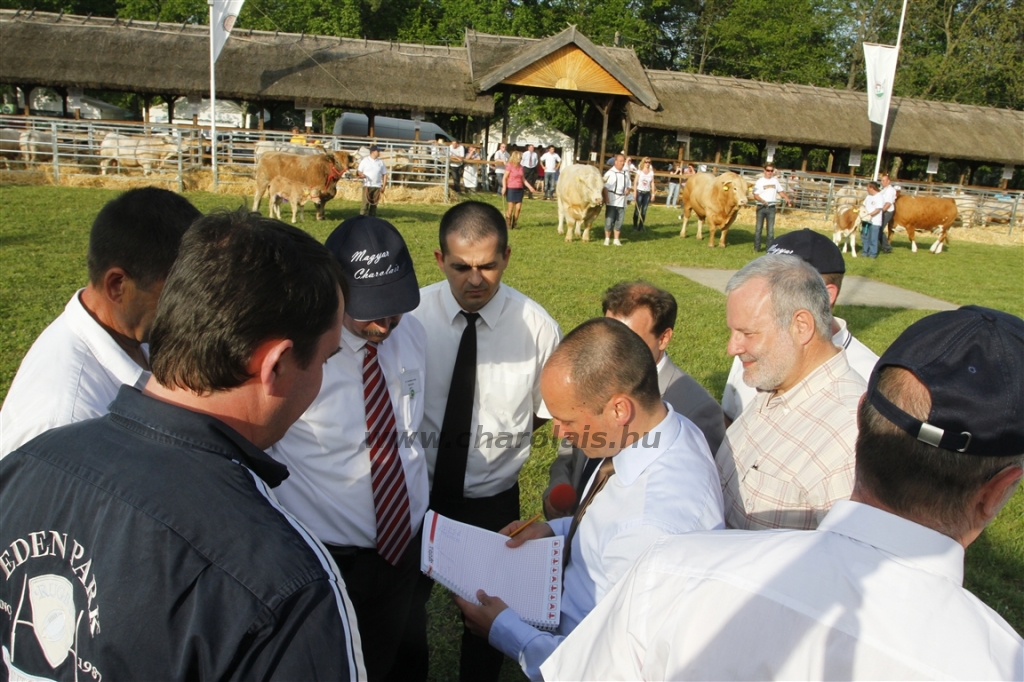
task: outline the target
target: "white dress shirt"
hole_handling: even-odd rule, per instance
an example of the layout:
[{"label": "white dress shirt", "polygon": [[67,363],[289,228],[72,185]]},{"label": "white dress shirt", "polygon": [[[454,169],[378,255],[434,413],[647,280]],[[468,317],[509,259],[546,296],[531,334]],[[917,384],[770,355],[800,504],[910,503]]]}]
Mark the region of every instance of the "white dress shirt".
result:
[{"label": "white dress shirt", "polygon": [[661,539],[542,667],[545,680],[643,680],[890,679],[1021,680],[1024,676],[1024,642],[1006,621],[962,587],[964,547],[943,534],[873,507],[849,501],[837,502],[816,531],[694,533]]},{"label": "white dress shirt", "polygon": [[[879,359],[877,355],[851,334],[844,319],[833,317],[839,329],[832,337],[833,344],[846,350],[847,360],[851,368],[863,379],[866,384],[875,365]],[[744,382],[742,362],[735,356],[722,397],[722,410],[730,420],[735,421],[746,407],[756,396],[758,391]]]},{"label": "white dress shirt", "polygon": [[[570,561],[564,575],[560,623],[556,632],[550,633],[536,629],[520,620],[510,608],[502,611],[492,625],[489,637],[490,643],[518,662],[531,679],[540,680],[539,666],[594,608],[652,544],[664,535],[723,528],[723,506],[718,475],[704,436],[693,423],[667,406],[668,414],[651,433],[645,434],[638,444],[621,451],[613,458],[615,473],[588,507],[573,539]],[[548,523],[557,535],[567,536],[572,516],[553,520]],[[593,484],[596,468],[588,486]]]},{"label": "white dress shirt", "polygon": [[537,166],[538,162],[538,156],[535,151],[525,151],[522,153],[521,164],[524,168],[533,168]]},{"label": "white dress shirt", "polygon": [[722,483],[727,527],[747,530],[785,528],[810,530],[816,527],[835,501],[849,498],[854,484],[854,448],[858,430],[856,420],[858,405],[866,387],[862,378],[850,368],[844,351],[840,351],[784,393],[761,392],[729,429],[715,457]]},{"label": "white dress shirt", "polygon": [[379,158],[375,159],[367,155],[360,161],[358,166],[357,171],[362,174],[365,187],[378,188],[382,187],[383,178],[388,172],[385,163]]},{"label": "white dress shirt", "polygon": [[[274,492],[286,509],[304,523],[317,538],[328,544],[369,548],[376,547],[377,527],[371,477],[363,383],[363,365],[366,341],[343,329],[340,350],[325,364],[322,386],[316,399],[280,441],[269,450],[270,455],[288,466],[290,475]],[[428,486],[426,464],[418,434],[424,408],[425,336],[421,323],[406,314],[387,339],[378,345],[378,359],[391,399],[398,436],[398,449],[409,495],[412,534],[418,531],[428,505]]]},{"label": "white dress shirt", "polygon": [[[464,494],[468,498],[489,497],[508,490],[517,482],[519,471],[530,453],[534,417],[551,418],[542,402],[539,386],[541,369],[562,337],[560,327],[540,305],[509,286],[501,283],[494,296],[479,312],[481,317],[477,325],[477,370],[470,444],[467,461]],[[439,437],[458,349],[466,321],[446,279],[421,289],[420,306],[411,313],[426,329],[427,350],[426,401],[422,427],[424,449],[431,478],[434,471]]]},{"label": "white dress shirt", "polygon": [[604,173],[604,187],[607,193],[607,205],[614,207],[625,207],[626,203],[626,196],[632,187],[628,171],[611,168]]},{"label": "white dress shirt", "polygon": [[5,456],[36,436],[52,428],[105,415],[122,384],[128,384],[141,389],[151,375],[136,363],[82,305],[79,290],[67,304],[64,311],[39,336],[23,359],[0,411],[0,457]]}]

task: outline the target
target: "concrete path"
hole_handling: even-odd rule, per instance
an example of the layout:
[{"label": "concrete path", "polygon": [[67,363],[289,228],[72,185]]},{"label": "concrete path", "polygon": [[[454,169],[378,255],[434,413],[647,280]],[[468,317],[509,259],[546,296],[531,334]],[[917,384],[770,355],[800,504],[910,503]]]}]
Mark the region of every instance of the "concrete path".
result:
[{"label": "concrete path", "polygon": [[[898,287],[859,276],[846,276],[836,304],[843,305],[853,305],[930,310],[956,310],[957,305]],[[672,266],[666,266],[668,270],[686,277],[691,280],[724,293],[728,281],[736,271]]]}]

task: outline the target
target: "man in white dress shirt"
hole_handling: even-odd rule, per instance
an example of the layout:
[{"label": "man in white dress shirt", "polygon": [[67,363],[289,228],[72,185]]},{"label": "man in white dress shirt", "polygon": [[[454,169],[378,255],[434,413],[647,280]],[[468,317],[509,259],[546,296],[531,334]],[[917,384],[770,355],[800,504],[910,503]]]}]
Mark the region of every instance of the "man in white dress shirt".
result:
[{"label": "man in white dress shirt", "polygon": [[[783,234],[768,246],[768,254],[797,255],[817,270],[824,281],[829,295],[830,304],[833,308],[841,290],[845,272],[845,263],[839,248],[826,236],[806,228]],[[879,357],[851,334],[846,321],[833,315],[832,330],[832,343],[836,346],[845,349],[850,366],[866,382]],[[758,390],[743,382],[743,366],[739,358],[735,356],[723,394],[722,407],[728,423],[735,421],[743,411],[744,407],[754,400]]]},{"label": "man in white dress shirt", "polygon": [[[420,296],[412,261],[402,235],[388,222],[372,217],[353,217],[340,224],[328,238],[325,245],[339,263],[349,288],[340,347],[324,366],[322,387],[315,401],[270,452],[288,466],[290,475],[275,492],[282,505],[300,520],[325,544],[341,571],[357,615],[368,679],[388,680],[395,657],[404,634],[419,573],[419,531],[428,501],[427,470],[421,443],[416,439],[424,409],[425,349],[424,329],[417,319],[404,315],[418,305]],[[374,408],[368,403],[366,382],[382,375],[385,388],[379,398],[389,402],[394,427],[384,438],[395,438],[397,463],[388,479],[407,502],[386,515],[378,483],[387,473],[387,452],[377,450],[369,422]],[[388,542],[388,521],[408,531]]]},{"label": "man in white dress shirt", "polygon": [[52,428],[104,415],[123,383],[141,388],[149,378],[148,350],[145,346],[163,285],[178,252],[182,235],[202,214],[183,197],[163,189],[147,187],[127,191],[106,204],[97,215],[91,230],[88,251],[89,284],[74,294],[62,313],[43,331],[23,359],[0,411],[0,458],[41,433]]},{"label": "man in white dress shirt", "polygon": [[[568,538],[559,627],[553,633],[541,631],[523,622],[501,599],[478,592],[479,606],[455,597],[470,626],[520,665],[531,680],[541,680],[539,666],[660,536],[723,528],[722,498],[718,476],[705,438],[697,427],[661,400],[655,363],[643,340],[624,324],[611,318],[596,318],[582,324],[565,338],[544,368],[541,388],[558,430],[589,457],[601,460],[575,515],[529,526],[507,544],[513,548],[530,539],[560,535]],[[501,531],[507,535],[524,523],[518,520]]]},{"label": "man in white dress shirt", "polygon": [[[431,508],[450,518],[496,531],[520,517],[518,474],[530,453],[532,432],[551,417],[541,403],[540,372],[561,337],[559,326],[540,305],[501,281],[511,255],[504,218],[494,206],[480,202],[463,202],[448,210],[441,220],[436,261],[447,279],[422,289],[420,306],[411,314],[426,328],[427,368],[423,425],[424,448],[431,477]],[[504,656],[490,647],[486,640],[464,632],[460,665],[463,679],[490,680],[498,676]],[[467,371],[455,372],[463,340],[475,336],[475,361]],[[464,425],[457,430],[458,444],[444,438],[456,402],[466,408]],[[418,669],[406,671],[406,679],[419,679],[427,673],[420,663]],[[425,605],[433,582],[424,577],[422,601]],[[464,374],[475,371],[475,383],[463,385]],[[403,657],[413,666],[415,653]],[[451,393],[452,381],[458,381],[459,389]]]},{"label": "man in white dress shirt", "polygon": [[378,145],[372,145],[369,149],[369,155],[361,160],[357,169],[357,176],[363,180],[363,195],[360,215],[377,216],[377,207],[387,187],[388,175],[387,167],[380,158],[380,151]]},{"label": "man in white dress shirt", "polygon": [[630,173],[625,169],[626,157],[620,153],[614,157],[613,167],[607,170],[603,177],[604,182],[602,193],[605,206],[605,236],[604,245],[609,246],[612,242],[616,246],[621,246],[620,236],[626,203],[626,198],[630,193],[631,186]]},{"label": "man in white dress shirt", "polygon": [[881,357],[859,411],[855,490],[851,500],[838,502],[815,531],[700,533],[664,538],[653,547],[543,666],[544,680],[947,679],[1021,680],[1024,676],[1024,641],[1003,618],[963,588],[964,552],[1014,493],[1024,473],[1024,320],[999,311],[968,307],[929,316],[910,326]]},{"label": "man in white dress shirt", "polygon": [[828,292],[820,275],[809,264],[792,255],[770,254],[753,260],[732,277],[727,286],[726,317],[730,333],[728,352],[742,361],[744,382],[760,392],[729,430],[715,457],[723,487],[726,527],[750,530],[774,528],[814,529],[835,501],[849,498],[853,485],[853,452],[857,432],[856,409],[866,382],[849,366],[845,350],[832,344],[832,320]]},{"label": "man in white dress shirt", "polygon": [[[524,171],[524,178],[533,187],[537,187],[539,158],[534,145],[528,144],[522,155],[521,164]],[[533,192],[528,192],[529,199],[533,199]]]},{"label": "man in white dress shirt", "polygon": [[888,254],[892,253],[892,248],[887,236],[887,228],[892,218],[894,212],[897,195],[897,190],[896,186],[892,185],[890,176],[887,172],[880,175],[881,190],[879,195],[883,203],[882,210],[882,220],[879,235],[879,248],[880,252]]}]

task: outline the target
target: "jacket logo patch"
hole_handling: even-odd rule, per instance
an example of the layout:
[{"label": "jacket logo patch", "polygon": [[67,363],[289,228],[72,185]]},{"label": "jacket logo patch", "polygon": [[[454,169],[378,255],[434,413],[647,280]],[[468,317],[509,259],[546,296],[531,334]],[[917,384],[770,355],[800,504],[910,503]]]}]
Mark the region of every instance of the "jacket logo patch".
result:
[{"label": "jacket logo patch", "polygon": [[31,578],[28,582],[29,599],[32,611],[32,623],[36,638],[50,666],[54,668],[64,662],[74,641],[76,621],[76,613],[72,583],[64,577],[50,574]]}]

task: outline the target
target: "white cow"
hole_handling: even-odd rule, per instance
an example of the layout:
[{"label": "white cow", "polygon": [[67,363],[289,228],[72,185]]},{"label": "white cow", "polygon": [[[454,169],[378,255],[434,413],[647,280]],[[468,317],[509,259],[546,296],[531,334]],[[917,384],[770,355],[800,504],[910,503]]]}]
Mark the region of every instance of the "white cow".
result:
[{"label": "white cow", "polygon": [[315,146],[309,146],[294,144],[290,142],[279,140],[262,140],[255,143],[254,150],[255,161],[258,163],[265,153],[276,151],[298,155],[315,155],[325,153],[322,148]]},{"label": "white cow", "polygon": [[[604,184],[600,171],[593,166],[582,164],[571,164],[560,169],[556,189],[558,205],[558,234],[566,234],[565,241],[572,242],[574,233],[583,241],[589,243],[591,226],[594,220],[600,213],[603,203],[602,191]],[[571,227],[564,228],[566,220],[571,222]],[[581,223],[584,229],[581,234]]]},{"label": "white cow", "polygon": [[19,147],[23,160],[30,163],[45,162],[52,159],[53,145],[53,137],[52,133],[33,130],[27,130],[20,133],[19,138]]},{"label": "white cow", "polygon": [[851,205],[844,205],[839,207],[834,218],[835,222],[833,240],[837,246],[842,244],[842,251],[845,255],[848,245],[852,252],[853,257],[857,258],[856,235],[862,225],[859,217],[859,213],[856,207]]},{"label": "white cow", "polygon": [[123,135],[118,133],[108,133],[100,144],[101,174],[106,175],[108,166],[115,165],[122,167],[142,167],[145,175],[151,174],[154,167],[158,168],[178,153],[178,146],[172,136],[140,137]]},{"label": "white cow", "polygon": [[19,144],[20,136],[20,131],[12,129],[0,129],[0,157],[3,161],[6,168],[12,168],[12,162],[20,158],[20,148]]}]

